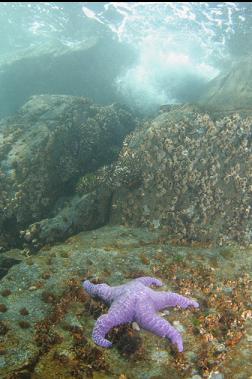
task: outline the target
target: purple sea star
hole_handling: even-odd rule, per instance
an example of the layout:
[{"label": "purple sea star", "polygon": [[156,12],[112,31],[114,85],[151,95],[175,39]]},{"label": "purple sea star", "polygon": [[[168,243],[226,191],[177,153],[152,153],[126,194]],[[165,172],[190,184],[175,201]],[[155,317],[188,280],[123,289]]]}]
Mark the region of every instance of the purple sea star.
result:
[{"label": "purple sea star", "polygon": [[93,284],[88,280],[83,281],[83,287],[91,296],[100,298],[110,306],[108,313],[99,317],[97,320],[93,330],[92,337],[95,343],[103,347],[108,347],[113,346],[111,342],[105,338],[106,334],[114,327],[126,323],[135,321],[140,326],[144,329],[148,330],[161,337],[166,337],[170,339],[173,344],[176,344],[179,352],[183,352],[183,342],[182,337],[178,331],[166,320],[155,313],[167,307],[179,306],[182,308],[186,308],[190,306],[199,307],[198,303],[185,297],[172,292],[155,291],[148,287],[152,285],[157,286],[162,286],[163,284],[160,280],[150,277],[140,277],[122,285],[111,287],[105,283],[101,284]]}]

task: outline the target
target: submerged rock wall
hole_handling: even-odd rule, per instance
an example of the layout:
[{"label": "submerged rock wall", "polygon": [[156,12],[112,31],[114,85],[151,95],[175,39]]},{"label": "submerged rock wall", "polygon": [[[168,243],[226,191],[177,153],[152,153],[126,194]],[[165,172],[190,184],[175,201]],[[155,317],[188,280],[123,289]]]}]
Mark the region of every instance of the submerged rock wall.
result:
[{"label": "submerged rock wall", "polygon": [[111,162],[117,158],[124,136],[135,127],[135,121],[128,111],[117,105],[103,106],[98,106],[85,98],[53,95],[33,96],[21,109],[16,115],[2,121],[0,125],[0,231],[0,241],[14,239],[23,228],[34,222],[51,216],[54,205],[61,199],[73,194],[78,180],[81,176]]},{"label": "submerged rock wall", "polygon": [[181,106],[162,114],[152,121],[147,123],[127,137],[119,158],[116,169],[119,185],[115,190],[112,203],[111,222],[140,226],[144,225],[153,228],[161,228],[174,235],[176,239],[183,240],[221,243],[232,240],[248,243],[252,243],[252,215],[251,211],[252,197],[252,117],[243,117],[239,114],[235,114],[213,121],[209,114],[201,112],[197,108]]},{"label": "submerged rock wall", "polygon": [[252,243],[251,229],[252,225],[251,209],[252,199],[252,118],[248,112],[240,114],[233,112],[223,118],[223,112],[208,113],[198,106],[186,105],[169,107],[153,120],[138,125],[132,115],[122,107],[115,105],[101,107],[84,98],[52,95],[34,96],[16,115],[2,121],[0,125],[0,192],[0,246],[7,248],[10,240],[14,248],[17,240],[36,249],[47,243],[63,240],[77,232],[99,227],[109,221],[113,223],[164,229],[178,240],[197,241],[222,244],[234,240],[244,243]]}]

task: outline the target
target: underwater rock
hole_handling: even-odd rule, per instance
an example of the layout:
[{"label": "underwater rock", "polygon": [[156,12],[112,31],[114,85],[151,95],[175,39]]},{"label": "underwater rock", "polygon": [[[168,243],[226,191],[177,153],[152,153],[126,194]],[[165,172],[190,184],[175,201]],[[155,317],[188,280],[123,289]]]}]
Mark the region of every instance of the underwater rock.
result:
[{"label": "underwater rock", "polygon": [[52,244],[52,243],[64,240],[70,236],[82,231],[95,229],[104,225],[108,222],[112,193],[108,190],[102,188],[84,195],[82,197],[78,196],[74,196],[65,207],[60,210],[55,217],[47,218],[30,225],[22,234],[24,239],[31,250],[36,250],[45,244]]},{"label": "underwater rock", "polygon": [[0,254],[0,279],[5,276],[8,272],[9,268],[16,264],[18,264],[20,261],[20,259],[15,257],[9,256],[5,256],[4,252],[3,254]]},{"label": "underwater rock", "polygon": [[77,182],[81,176],[96,170],[101,166],[109,164],[116,159],[124,137],[128,133],[135,127],[135,121],[130,113],[119,105],[99,106],[84,98],[61,95],[43,95],[32,97],[20,110],[16,115],[3,120],[0,124],[0,215],[1,245],[6,248],[8,241],[12,241],[12,246],[16,244],[20,232],[33,223],[52,216],[52,209],[57,200],[63,196],[73,196]]},{"label": "underwater rock", "polygon": [[[74,379],[79,372],[82,378],[103,376],[119,378],[122,373],[129,378],[156,377],[182,378],[185,374],[185,362],[187,366],[187,378],[195,370],[203,377],[207,377],[204,372],[223,372],[224,377],[231,378],[238,368],[245,375],[251,372],[251,343],[246,340],[252,322],[251,313],[247,306],[251,293],[250,275],[252,259],[251,250],[234,247],[235,252],[232,262],[224,260],[220,253],[224,248],[213,249],[176,246],[166,239],[163,232],[109,225],[93,231],[87,231],[70,238],[64,243],[39,251],[36,255],[24,257],[19,264],[12,267],[0,283],[0,354],[2,358],[0,366],[0,377],[4,379],[23,377],[25,371],[34,378],[65,378]],[[108,310],[100,301],[91,300],[82,287],[82,281],[88,279],[99,283],[106,282],[112,286],[126,283],[140,275],[148,276],[154,274],[166,283],[165,291],[176,291],[182,295],[200,299],[203,309],[184,311],[171,307],[168,320],[179,322],[186,330],[184,337],[185,354],[178,356],[171,351],[169,342],[143,330],[136,331],[129,325],[113,329],[108,337],[113,343],[113,348],[108,350],[95,346],[91,337],[96,318]],[[227,348],[227,357],[214,358],[212,344],[220,339]],[[234,288],[233,295],[223,295],[217,290],[223,287],[227,280],[232,281]],[[205,337],[213,332],[213,324],[216,334],[212,342],[206,344]],[[250,352],[243,357],[243,366],[238,352],[243,343],[242,352]],[[176,260],[177,254],[183,250],[185,258],[182,262]],[[213,253],[216,259],[215,271],[210,269]],[[234,352],[237,357],[235,365],[228,359]],[[142,261],[142,252],[149,261],[148,265]],[[11,251],[10,256],[18,256],[21,252]],[[178,279],[179,272],[186,274],[186,278]],[[210,306],[214,311],[212,320],[209,311]],[[242,339],[237,337],[241,331],[245,333]],[[188,355],[193,355],[193,359],[187,359]],[[162,255],[158,252],[162,248]]]},{"label": "underwater rock", "polygon": [[77,194],[67,198],[59,198],[55,205],[50,218],[46,218],[30,225],[27,229],[20,232],[20,237],[23,242],[25,247],[34,252],[46,244],[52,244],[56,242],[65,240],[70,236],[82,231],[95,229],[104,225],[109,221],[110,210],[113,186],[112,183],[113,164],[107,166],[103,166],[96,171],[83,176],[77,181],[75,191]]},{"label": "underwater rock", "polygon": [[217,110],[226,111],[242,110],[244,112],[247,110],[251,115],[252,109],[252,56],[236,61],[222,73],[208,83],[200,99],[199,103]]},{"label": "underwater rock", "polygon": [[[87,36],[83,36],[79,42],[74,43],[60,43],[56,41],[21,51],[13,56],[1,57],[0,62],[0,118],[10,115],[17,111],[31,96],[39,94],[63,94],[89,97],[95,102],[102,104],[110,104],[119,100],[117,90],[113,83],[115,79],[125,68],[130,66],[135,60],[135,54],[132,48],[124,43],[120,43],[113,38],[112,33],[102,30],[94,35],[93,30]],[[102,28],[102,26],[94,22],[96,31]]]},{"label": "underwater rock", "polygon": [[252,242],[252,170],[252,143],[251,134],[252,117],[246,117],[242,114],[235,113],[229,116],[213,120],[209,114],[201,111],[199,106],[184,106],[162,113],[152,121],[147,122],[126,137],[123,148],[115,165],[114,174],[118,183],[113,193],[111,217],[111,222],[128,225],[141,226],[147,226],[153,229],[165,229],[169,235],[174,235],[174,241],[182,241],[224,244],[232,240],[239,241],[246,244]]},{"label": "underwater rock", "polygon": [[224,375],[218,372],[213,372],[209,377],[209,379],[224,379]]}]

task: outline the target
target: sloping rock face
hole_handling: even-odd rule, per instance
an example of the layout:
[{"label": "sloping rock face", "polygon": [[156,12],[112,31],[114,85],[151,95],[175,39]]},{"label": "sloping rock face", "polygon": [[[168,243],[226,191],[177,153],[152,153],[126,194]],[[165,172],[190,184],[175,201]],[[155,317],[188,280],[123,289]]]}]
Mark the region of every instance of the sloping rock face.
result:
[{"label": "sloping rock face", "polygon": [[48,217],[55,202],[62,197],[70,195],[74,192],[75,185],[79,177],[111,162],[116,158],[124,137],[128,133],[135,127],[135,122],[130,113],[116,105],[101,107],[84,98],[68,96],[46,95],[32,97],[16,115],[1,122],[0,127],[0,190],[1,194],[0,203],[0,223],[1,237],[6,236],[12,238],[24,227],[35,221]]},{"label": "sloping rock face", "polygon": [[225,111],[234,110],[252,110],[252,58],[245,58],[242,60],[234,63],[226,73],[222,73],[212,80],[207,86],[199,102],[202,104],[215,109],[220,109]]},{"label": "sloping rock face", "polygon": [[85,230],[90,230],[95,229],[108,223],[109,218],[112,194],[111,189],[103,186],[81,196],[77,195],[70,198],[64,203],[62,208],[56,211],[50,218],[46,218],[31,224],[27,229],[20,232],[21,239],[25,247],[34,252],[44,245],[52,244],[59,241],[64,241],[70,236]]},{"label": "sloping rock face", "polygon": [[179,107],[170,112],[162,114],[151,122],[147,123],[127,137],[115,170],[121,178],[121,184],[115,191],[113,196],[111,222],[133,225],[144,225],[154,228],[162,228],[173,234],[179,239],[219,243],[235,240],[246,243],[252,243],[252,215],[251,211],[252,191],[252,118],[236,114],[213,121],[209,115],[193,108],[187,107]]},{"label": "sloping rock face", "polygon": [[135,61],[135,54],[130,47],[120,43],[115,40],[107,33],[102,32],[103,37],[99,36],[83,38],[83,41],[76,44],[68,45],[53,44],[41,46],[20,52],[17,56],[2,58],[0,62],[0,118],[12,114],[20,108],[31,96],[41,94],[61,94],[90,97],[94,102],[104,104],[110,104],[119,100],[116,88],[114,85],[114,80],[125,68],[130,66]]}]

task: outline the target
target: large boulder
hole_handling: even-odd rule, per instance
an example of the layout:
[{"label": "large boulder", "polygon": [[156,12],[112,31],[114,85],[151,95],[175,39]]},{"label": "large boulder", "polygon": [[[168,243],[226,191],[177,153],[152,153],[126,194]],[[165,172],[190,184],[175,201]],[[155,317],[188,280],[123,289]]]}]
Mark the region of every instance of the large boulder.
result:
[{"label": "large boulder", "polygon": [[94,190],[81,196],[79,195],[75,195],[64,202],[62,207],[49,217],[31,224],[27,229],[20,232],[20,236],[22,237],[24,244],[31,251],[36,251],[44,245],[52,244],[56,242],[65,240],[70,236],[85,230],[92,230],[104,225],[109,221],[110,208],[112,193],[109,188],[99,187]]},{"label": "large boulder", "polygon": [[135,61],[135,54],[132,48],[115,40],[110,35],[103,33],[102,36],[97,36],[84,38],[78,43],[61,44],[56,42],[35,47],[22,51],[11,56],[1,57],[0,64],[0,117],[12,114],[16,111],[33,95],[45,94],[63,94],[89,97],[95,102],[103,104],[109,104],[118,101],[118,95],[116,87],[114,83],[116,77],[122,73],[124,69],[130,66]]},{"label": "large boulder", "polygon": [[238,110],[243,111],[252,109],[252,59],[250,56],[239,61],[235,61],[231,66],[208,83],[200,99],[200,103],[214,109],[220,109],[223,111]]},{"label": "large boulder", "polygon": [[118,155],[124,136],[134,128],[135,122],[130,113],[118,105],[98,106],[85,98],[51,95],[33,96],[21,109],[16,115],[2,121],[0,125],[0,172],[1,176],[0,187],[1,196],[0,201],[0,221],[1,239],[5,237],[14,241],[19,231],[33,222],[49,217],[54,205],[62,198],[72,195],[79,177],[113,161]]},{"label": "large boulder", "polygon": [[232,240],[248,243],[252,243],[252,211],[251,207],[252,199],[252,117],[246,117],[236,114],[213,121],[207,113],[201,112],[199,107],[177,106],[159,116],[151,122],[147,122],[127,137],[115,168],[116,186],[113,197],[112,206],[111,222],[165,229],[169,233],[174,234],[175,238],[195,241],[223,243]]}]

